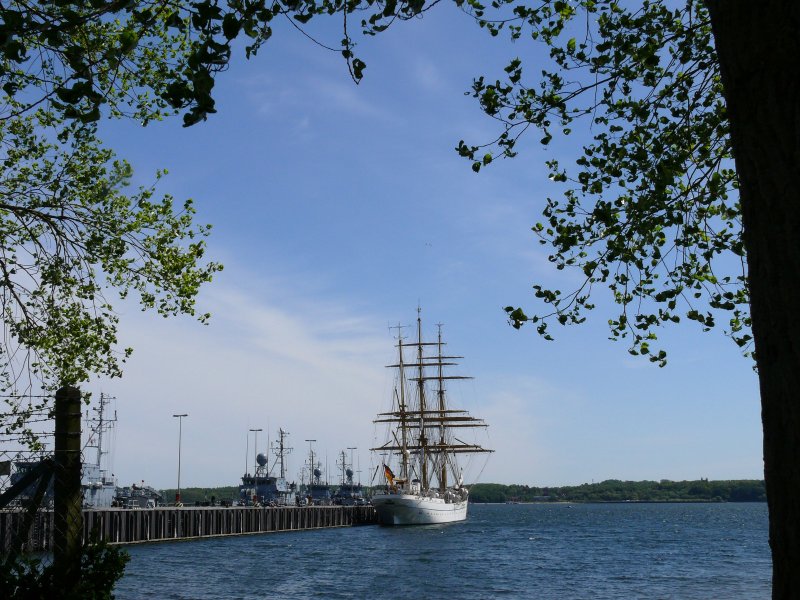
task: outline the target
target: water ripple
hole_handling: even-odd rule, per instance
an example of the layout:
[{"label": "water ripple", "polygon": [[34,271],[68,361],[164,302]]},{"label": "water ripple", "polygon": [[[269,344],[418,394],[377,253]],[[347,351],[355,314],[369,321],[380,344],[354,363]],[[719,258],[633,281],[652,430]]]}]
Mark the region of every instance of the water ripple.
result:
[{"label": "water ripple", "polygon": [[232,599],[250,600],[335,599],[365,598],[387,600],[458,598],[464,600],[535,598],[539,600],[579,598],[605,599],[656,598],[687,600],[717,598],[750,600],[770,597],[770,567],[767,515],[765,504],[682,504],[543,505],[473,505],[468,522],[443,526],[400,528],[365,527],[271,534],[136,546],[129,548],[132,559],[116,591],[117,599],[131,600],[147,597],[179,600]]}]

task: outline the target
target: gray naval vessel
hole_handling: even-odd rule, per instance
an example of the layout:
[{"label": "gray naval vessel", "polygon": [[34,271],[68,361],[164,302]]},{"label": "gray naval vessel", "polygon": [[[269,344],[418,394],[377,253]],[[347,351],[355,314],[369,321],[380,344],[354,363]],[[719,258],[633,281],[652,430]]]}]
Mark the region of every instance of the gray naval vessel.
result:
[{"label": "gray naval vessel", "polygon": [[[317,440],[307,440],[309,443],[309,458],[305,465],[301,474],[301,480],[303,483],[303,491],[300,504],[323,505],[329,505],[333,504],[331,487],[329,483],[322,478],[321,462],[318,461],[311,444]],[[306,482],[306,473],[308,477]]]},{"label": "gray naval vessel", "polygon": [[349,464],[346,459],[346,452],[342,450],[336,464],[340,469],[340,483],[338,488],[332,497],[333,504],[346,506],[363,505],[367,504],[367,500],[364,494],[363,488],[360,482],[354,483],[354,474],[352,460],[352,451],[356,448],[347,448],[351,450],[351,459]]},{"label": "gray naval vessel", "polygon": [[105,410],[108,404],[113,398],[101,392],[98,406],[94,409],[96,417],[86,419],[89,426],[89,438],[84,448],[96,448],[96,458],[94,462],[83,462],[82,467],[82,478],[83,504],[85,508],[107,508],[114,505],[117,492],[116,481],[113,474],[109,474],[108,470],[101,467],[102,457],[109,453],[104,448],[104,440],[113,428],[117,420],[116,410],[112,419],[107,417]]},{"label": "gray naval vessel", "polygon": [[164,497],[151,486],[145,485],[144,481],[119,488],[113,473],[109,475],[109,468],[102,469],[102,458],[110,452],[105,448],[117,421],[116,410],[111,418],[105,410],[113,397],[101,393],[98,406],[94,410],[96,416],[86,419],[89,426],[89,438],[84,448],[96,448],[96,459],[92,463],[84,462],[82,466],[83,507],[96,509],[112,507],[133,508],[153,508],[164,505]]},{"label": "gray naval vessel", "polygon": [[[285,445],[285,439],[290,434],[279,428],[279,437],[272,449],[275,456],[275,463],[270,470],[269,457],[267,453],[258,453],[256,459],[257,464],[254,474],[245,473],[239,488],[240,504],[247,506],[292,506],[298,504],[297,485],[286,480],[286,466],[285,457],[293,450]],[[274,467],[278,467],[277,474],[273,474]]]},{"label": "gray naval vessel", "polygon": [[[82,450],[94,449],[96,453],[93,460],[82,461],[81,468],[82,507],[89,509],[99,509],[113,507],[138,508],[150,508],[163,504],[163,497],[153,488],[143,483],[124,487],[117,487],[117,480],[104,461],[103,457],[109,455],[108,441],[117,421],[116,410],[111,417],[108,413],[108,406],[114,398],[101,392],[98,405],[86,417],[86,429],[88,436]],[[14,461],[14,469],[9,482],[13,485],[29,472],[40,465],[40,460]],[[43,496],[43,505],[47,507],[53,506],[53,483],[52,478]],[[37,484],[33,483],[20,494],[20,500],[32,498]]]},{"label": "gray naval vessel", "polygon": [[145,485],[143,481],[141,483],[123,487],[116,488],[116,493],[112,506],[131,509],[136,508],[147,509],[165,505],[164,497],[155,489],[151,486]]}]

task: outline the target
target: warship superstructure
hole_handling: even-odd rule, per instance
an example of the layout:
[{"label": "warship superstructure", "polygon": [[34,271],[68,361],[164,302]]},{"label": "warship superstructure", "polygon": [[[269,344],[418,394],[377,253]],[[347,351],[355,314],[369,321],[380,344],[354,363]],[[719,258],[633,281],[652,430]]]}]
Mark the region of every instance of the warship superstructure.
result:
[{"label": "warship superstructure", "polygon": [[153,508],[164,505],[164,498],[154,487],[146,485],[143,481],[138,484],[116,488],[116,493],[112,506],[131,509],[136,508],[146,509]]},{"label": "warship superstructure", "polygon": [[87,508],[107,508],[113,506],[117,492],[116,481],[113,474],[109,474],[109,468],[103,469],[102,464],[103,456],[108,454],[103,445],[117,420],[116,411],[111,419],[104,411],[112,398],[101,392],[98,406],[94,409],[95,416],[86,420],[89,427],[89,438],[84,448],[96,448],[96,458],[94,462],[83,462],[82,467],[82,478],[81,483],[83,494],[83,505]]},{"label": "warship superstructure", "polygon": [[314,440],[307,440],[309,443],[309,456],[301,475],[301,480],[303,483],[303,499],[305,504],[322,505],[327,505],[332,504],[332,493],[330,484],[322,478],[322,465],[318,460],[311,444]]},{"label": "warship superstructure", "polygon": [[269,464],[269,457],[267,453],[258,453],[256,459],[257,464],[254,474],[245,473],[239,488],[240,502],[248,506],[288,506],[297,504],[297,487],[295,483],[289,483],[286,479],[286,466],[285,457],[293,450],[284,443],[289,433],[279,428],[278,433],[279,437],[272,448],[276,460],[272,468],[278,467],[277,474],[273,474]]},{"label": "warship superstructure", "polygon": [[332,497],[333,504],[349,506],[366,504],[367,502],[363,492],[363,487],[360,482],[356,483],[354,480],[354,474],[352,460],[348,464],[346,458],[346,454],[344,450],[341,450],[339,459],[337,459],[337,465],[340,470],[340,483],[338,488]]}]

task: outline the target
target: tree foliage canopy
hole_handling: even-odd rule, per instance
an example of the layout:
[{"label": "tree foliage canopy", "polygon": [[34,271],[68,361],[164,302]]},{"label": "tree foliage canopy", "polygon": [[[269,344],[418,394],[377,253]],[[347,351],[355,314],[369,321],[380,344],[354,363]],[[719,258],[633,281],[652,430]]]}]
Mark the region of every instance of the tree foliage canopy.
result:
[{"label": "tree foliage canopy", "polygon": [[[23,415],[43,405],[16,399],[39,381],[46,389],[85,381],[93,374],[120,376],[120,363],[131,351],[117,349],[117,319],[108,290],[123,298],[134,292],[144,309],[154,309],[161,315],[195,314],[195,296],[221,266],[203,260],[209,227],[193,223],[194,209],[191,200],[179,203],[169,196],[157,198],[153,186],[131,187],[132,167],[100,142],[97,124],[101,116],[134,118],[145,124],[181,108],[186,110],[186,122],[195,122],[214,109],[210,103],[211,74],[225,66],[229,53],[202,32],[189,34],[191,15],[186,8],[162,2],[11,2],[0,5],[0,302],[5,337],[0,348],[0,389],[13,397],[8,402],[10,415]],[[24,420],[13,417],[11,428],[21,427]]]},{"label": "tree foliage canopy", "polygon": [[506,307],[515,328],[529,321],[535,323],[539,333],[550,339],[547,327],[553,319],[562,324],[583,322],[596,287],[606,286],[622,312],[608,321],[612,338],[630,338],[632,354],[643,354],[664,365],[667,352],[650,348],[659,325],[689,318],[707,330],[715,326],[715,315],[728,313],[728,331],[739,346],[750,348],[748,296],[736,173],[733,169],[726,111],[708,14],[701,4],[690,0],[681,5],[656,1],[625,5],[611,0],[576,2],[552,1],[533,8],[514,2],[492,3],[510,9],[513,17],[490,21],[483,7],[473,2],[468,10],[494,35],[507,28],[513,40],[525,35],[548,46],[551,68],[542,68],[530,83],[518,57],[509,62],[504,79],[488,82],[483,76],[474,81],[473,94],[486,114],[501,122],[502,134],[487,147],[459,143],[459,154],[472,160],[476,172],[496,156],[513,157],[518,138],[531,128],[541,131],[541,143],[547,146],[556,135],[568,136],[579,122],[591,131],[591,142],[583,146],[574,166],[565,167],[556,160],[547,162],[550,179],[566,186],[561,198],[547,198],[543,221],[532,229],[551,250],[550,261],[559,269],[570,267],[580,270],[584,283],[568,293],[534,285],[535,295],[550,309],[530,317],[520,308]]},{"label": "tree foliage canopy", "polygon": [[[126,191],[132,169],[96,140],[94,127],[76,122],[64,123],[41,109],[28,116],[0,122],[0,131],[5,159],[0,189],[0,296],[6,334],[4,352],[4,387],[10,388],[26,370],[40,379],[58,384],[83,382],[93,373],[120,375],[118,356],[115,352],[117,317],[103,289],[115,287],[124,298],[130,291],[138,292],[144,308],[154,308],[161,314],[194,313],[194,298],[200,286],[219,268],[213,263],[200,266],[207,227],[192,225],[194,209],[188,201],[176,211],[171,197],[154,200],[152,187]],[[12,361],[19,348],[34,350],[35,357],[25,354],[21,364]],[[53,127],[60,129],[56,141],[49,135]]]}]

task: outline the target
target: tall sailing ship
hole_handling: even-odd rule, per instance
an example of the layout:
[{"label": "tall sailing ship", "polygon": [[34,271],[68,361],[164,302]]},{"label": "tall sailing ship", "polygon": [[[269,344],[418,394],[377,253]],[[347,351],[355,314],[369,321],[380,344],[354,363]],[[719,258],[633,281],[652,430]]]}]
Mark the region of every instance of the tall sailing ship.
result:
[{"label": "tall sailing ship", "polygon": [[483,420],[471,416],[468,411],[452,408],[448,403],[446,381],[472,379],[467,376],[449,374],[446,369],[459,364],[452,361],[464,357],[444,355],[440,324],[436,341],[423,341],[421,316],[418,308],[416,341],[406,342],[401,334],[402,328],[397,326],[397,363],[389,366],[397,371],[391,412],[380,413],[374,423],[389,423],[389,435],[386,443],[371,450],[396,460],[397,475],[392,468],[390,460],[382,464],[386,485],[372,496],[372,501],[380,523],[384,525],[409,525],[445,523],[466,520],[468,507],[468,490],[463,483],[463,470],[457,459],[459,455],[494,452],[477,444],[463,441],[456,436],[458,429],[487,427]]}]

